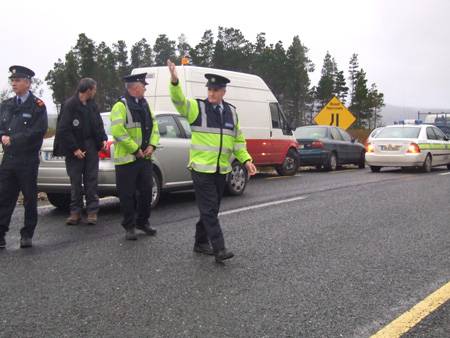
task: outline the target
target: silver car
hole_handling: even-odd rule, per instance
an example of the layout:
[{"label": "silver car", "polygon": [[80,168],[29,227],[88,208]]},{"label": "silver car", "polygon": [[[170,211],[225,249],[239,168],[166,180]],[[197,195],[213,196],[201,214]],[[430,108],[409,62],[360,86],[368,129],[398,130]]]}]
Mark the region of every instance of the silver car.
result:
[{"label": "silver car", "polygon": [[[193,185],[190,172],[187,168],[191,135],[190,126],[187,120],[177,113],[169,112],[160,112],[155,114],[159,127],[161,139],[153,158],[153,184],[152,207],[156,206],[163,192],[186,190],[191,190]],[[38,177],[38,191],[46,193],[50,203],[56,207],[68,210],[70,202],[70,182],[66,172],[64,157],[53,157],[53,137],[45,140],[41,149],[41,162]],[[112,158],[114,151],[114,143],[110,134],[110,124],[109,113],[101,113],[108,136],[109,151],[99,153],[100,160],[99,165],[98,192],[101,197],[116,195],[115,170]],[[235,159],[232,164],[232,170],[227,179],[227,192],[232,195],[240,195],[244,192],[248,179],[247,170]]]}]

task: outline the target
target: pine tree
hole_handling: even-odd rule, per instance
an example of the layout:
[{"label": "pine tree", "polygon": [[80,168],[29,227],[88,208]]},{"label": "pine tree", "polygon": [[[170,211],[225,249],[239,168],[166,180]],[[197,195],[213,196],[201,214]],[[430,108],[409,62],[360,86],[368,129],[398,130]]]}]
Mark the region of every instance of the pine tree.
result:
[{"label": "pine tree", "polygon": [[143,67],[149,67],[153,65],[153,51],[151,47],[145,38],[143,38],[134,44],[131,49],[131,63],[130,65],[131,69]]},{"label": "pine tree", "polygon": [[125,76],[129,75],[131,70],[130,67],[128,59],[128,54],[127,47],[125,41],[121,40],[120,40],[113,44],[113,51],[116,62],[116,70],[118,73],[118,77],[121,79]]},{"label": "pine tree", "polygon": [[335,61],[332,57],[328,51],[325,56],[321,73],[321,77],[318,83],[316,90],[316,98],[321,106],[323,106],[331,100],[335,95],[335,82],[337,66]]},{"label": "pine tree", "polygon": [[362,69],[356,73],[354,92],[352,100],[352,103],[349,110],[357,116],[356,126],[360,128],[368,127],[371,114],[369,109],[368,98],[368,92],[366,74],[364,70]]},{"label": "pine tree", "polygon": [[352,105],[353,103],[355,92],[356,83],[357,79],[357,75],[360,69],[359,70],[359,65],[358,54],[354,53],[351,58],[349,64],[349,76],[350,96],[350,104]]},{"label": "pine tree", "polygon": [[78,61],[79,65],[79,73],[80,77],[95,77],[97,65],[96,60],[96,47],[94,41],[90,39],[83,33],[79,35],[78,40],[73,50],[73,52]]},{"label": "pine tree", "polygon": [[309,91],[310,81],[308,73],[313,70],[313,65],[311,61],[307,56],[308,49],[302,44],[298,36],[295,36],[290,47],[287,49],[287,70],[289,73],[289,78],[286,89],[286,100],[289,102],[287,112],[290,116],[292,121],[297,125],[301,125],[305,124],[305,112],[306,104],[309,98]]},{"label": "pine tree", "polygon": [[164,66],[169,58],[170,59],[176,61],[175,41],[169,39],[166,34],[160,34],[156,40],[154,45],[153,50],[155,54],[155,66]]},{"label": "pine tree", "polygon": [[214,40],[214,36],[211,30],[206,30],[203,35],[201,41],[191,50],[191,54],[192,62],[195,65],[205,67],[212,67],[213,63],[214,50],[215,46]]},{"label": "pine tree", "polygon": [[343,104],[345,104],[349,89],[346,85],[346,81],[345,79],[344,72],[342,71],[338,71],[335,75],[334,92],[335,96],[337,96]]}]

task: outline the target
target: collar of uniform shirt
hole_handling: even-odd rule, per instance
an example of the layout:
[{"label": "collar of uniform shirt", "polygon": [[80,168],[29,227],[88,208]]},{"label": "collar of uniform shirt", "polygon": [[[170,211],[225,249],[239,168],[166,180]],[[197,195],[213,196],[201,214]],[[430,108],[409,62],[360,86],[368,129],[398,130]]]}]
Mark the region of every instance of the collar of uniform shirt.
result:
[{"label": "collar of uniform shirt", "polygon": [[27,100],[30,95],[30,91],[27,91],[24,95],[20,96],[16,96],[16,103],[19,97],[21,99],[21,103],[23,103]]},{"label": "collar of uniform shirt", "polygon": [[217,106],[217,104],[212,107],[214,108],[215,110],[218,105],[220,108],[220,112],[222,112],[224,107],[223,108],[223,103],[218,104]]}]

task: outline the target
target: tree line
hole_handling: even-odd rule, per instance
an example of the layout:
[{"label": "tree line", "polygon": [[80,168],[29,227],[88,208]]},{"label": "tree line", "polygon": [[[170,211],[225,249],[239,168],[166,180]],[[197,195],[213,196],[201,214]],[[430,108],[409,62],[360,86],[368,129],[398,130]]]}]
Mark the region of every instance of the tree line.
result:
[{"label": "tree line", "polygon": [[196,46],[190,45],[185,35],[181,34],[177,40],[171,40],[166,34],[159,34],[152,47],[145,37],[133,44],[129,50],[125,41],[119,40],[110,46],[103,42],[97,43],[82,33],[73,48],[66,53],[64,60],[58,59],[45,78],[47,83],[53,92],[53,99],[58,109],[65,100],[73,94],[81,77],[92,77],[98,81],[97,103],[102,111],[107,111],[124,92],[122,77],[130,73],[134,67],[163,66],[169,58],[179,64],[184,56],[189,56],[191,64],[199,66],[217,68],[255,74],[263,78],[279,101],[290,121],[298,126],[312,123],[314,115],[335,95],[341,99],[357,117],[356,127],[372,128],[381,122],[380,110],[384,104],[383,94],[378,90],[375,84],[368,86],[367,73],[359,66],[358,55],[353,53],[349,63],[348,77],[339,69],[333,57],[327,52],[324,59],[320,80],[316,86],[311,86],[310,73],[314,71],[315,66],[308,56],[308,48],[303,44],[298,36],[294,36],[290,45],[286,48],[280,40],[274,44],[267,42],[265,33],[258,33],[254,42],[247,40],[241,31],[235,28],[219,27],[215,35],[212,30],[206,30]]}]

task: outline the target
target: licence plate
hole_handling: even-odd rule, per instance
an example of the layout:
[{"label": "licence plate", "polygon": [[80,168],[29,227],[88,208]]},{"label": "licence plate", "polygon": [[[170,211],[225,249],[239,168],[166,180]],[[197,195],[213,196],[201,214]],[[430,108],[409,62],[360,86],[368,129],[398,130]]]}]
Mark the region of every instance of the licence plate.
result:
[{"label": "licence plate", "polygon": [[387,145],[380,145],[379,147],[381,151],[401,151],[399,150],[403,147],[400,145],[393,145],[389,144]]},{"label": "licence plate", "polygon": [[305,145],[301,144],[299,145],[299,149],[304,149],[305,147]]},{"label": "licence plate", "polygon": [[53,156],[53,152],[51,151],[43,151],[41,154],[41,156],[42,160],[47,161],[63,161],[64,159],[64,157],[62,156]]}]

